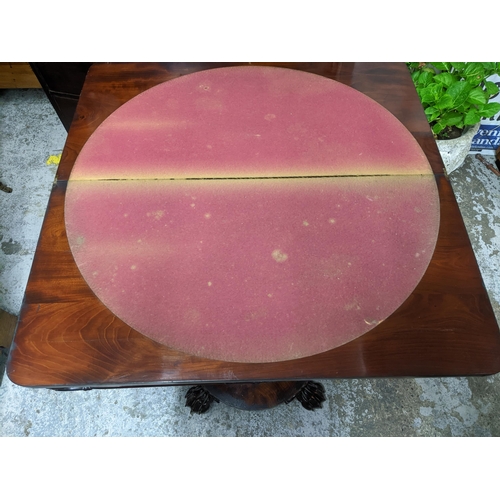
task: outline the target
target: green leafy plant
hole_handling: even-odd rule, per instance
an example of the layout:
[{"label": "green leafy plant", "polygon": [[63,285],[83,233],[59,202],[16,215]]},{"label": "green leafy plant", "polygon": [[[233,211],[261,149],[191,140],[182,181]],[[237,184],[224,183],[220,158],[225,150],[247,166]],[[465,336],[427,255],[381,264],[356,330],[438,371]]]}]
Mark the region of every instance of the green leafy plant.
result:
[{"label": "green leafy plant", "polygon": [[500,111],[500,103],[489,102],[492,96],[498,93],[499,89],[495,83],[486,80],[489,76],[500,73],[500,63],[490,62],[475,62],[471,63],[459,62],[433,62],[429,63],[411,62],[407,64],[417,91],[434,134],[437,139],[448,139],[460,136],[466,127],[476,125],[483,118],[490,118]]}]

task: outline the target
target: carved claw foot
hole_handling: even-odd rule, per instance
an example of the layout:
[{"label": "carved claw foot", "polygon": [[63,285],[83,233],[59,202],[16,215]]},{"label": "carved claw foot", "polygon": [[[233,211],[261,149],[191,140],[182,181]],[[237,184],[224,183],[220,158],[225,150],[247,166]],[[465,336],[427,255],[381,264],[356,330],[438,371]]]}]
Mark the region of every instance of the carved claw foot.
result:
[{"label": "carved claw foot", "polygon": [[308,381],[304,386],[295,396],[295,397],[302,405],[305,409],[309,410],[313,410],[317,409],[322,408],[322,403],[326,401],[325,390],[322,384],[312,381]]},{"label": "carved claw foot", "polygon": [[186,402],[185,406],[190,407],[191,411],[190,412],[191,414],[195,413],[200,414],[207,412],[211,405],[213,401],[219,402],[219,400],[213,396],[205,389],[199,385],[190,388],[186,394]]}]

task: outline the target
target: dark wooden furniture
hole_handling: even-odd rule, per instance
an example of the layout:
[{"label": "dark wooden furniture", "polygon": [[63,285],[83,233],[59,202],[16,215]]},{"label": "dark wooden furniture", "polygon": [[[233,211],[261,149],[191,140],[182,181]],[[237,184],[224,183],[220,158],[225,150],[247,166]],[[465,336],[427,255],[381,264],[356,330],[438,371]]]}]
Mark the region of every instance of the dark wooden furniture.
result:
[{"label": "dark wooden furniture", "polygon": [[30,65],[40,84],[53,106],[57,114],[67,131],[70,128],[87,73],[92,63],[78,62],[32,62]]},{"label": "dark wooden furniture", "polygon": [[444,174],[440,156],[405,64],[343,63],[312,63],[279,65],[316,73],[349,85],[379,102],[400,119],[415,137],[427,155],[434,172],[441,199],[441,225],[435,253],[425,276],[411,295],[392,316],[365,335],[336,349],[306,358],[276,363],[247,364],[216,361],[187,355],[156,343],[129,327],[111,313],[91,292],[75,265],[65,234],[63,208],[66,185],[73,164],[84,143],[100,123],[123,103],[152,86],[184,74],[223,64],[94,64],[89,71],[70,130],[49,203],[8,365],[8,374],[12,381],[23,386],[65,389],[163,385],[251,383],[278,381],[298,381],[343,377],[378,377],[487,375],[500,371],[500,334],[451,185]]}]

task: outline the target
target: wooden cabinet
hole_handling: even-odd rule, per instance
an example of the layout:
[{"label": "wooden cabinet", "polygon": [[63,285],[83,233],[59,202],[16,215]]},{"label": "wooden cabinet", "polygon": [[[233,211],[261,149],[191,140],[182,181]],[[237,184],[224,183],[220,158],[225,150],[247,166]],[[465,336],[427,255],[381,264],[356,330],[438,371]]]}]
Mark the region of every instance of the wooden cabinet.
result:
[{"label": "wooden cabinet", "polygon": [[72,122],[80,94],[88,71],[92,63],[78,62],[80,63],[29,63],[33,71],[52,104],[60,119],[68,132]]}]

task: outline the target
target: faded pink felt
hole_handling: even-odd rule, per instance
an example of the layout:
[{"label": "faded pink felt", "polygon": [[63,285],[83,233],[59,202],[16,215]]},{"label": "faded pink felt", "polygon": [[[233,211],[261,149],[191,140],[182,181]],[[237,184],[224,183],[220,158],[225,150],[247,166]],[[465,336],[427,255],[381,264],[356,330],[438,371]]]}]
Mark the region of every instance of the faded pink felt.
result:
[{"label": "faded pink felt", "polygon": [[199,356],[238,362],[271,362],[304,357],[335,348],[366,333],[392,314],[407,298],[423,276],[433,253],[439,226],[439,201],[436,184],[427,160],[410,133],[384,108],[349,87],[316,75],[278,68],[236,67],[198,72],[155,87],[123,105],[96,130],[79,155],[68,185],[65,211],[67,234],[76,263],[90,287],[111,311],[144,335],[172,347]]}]

